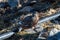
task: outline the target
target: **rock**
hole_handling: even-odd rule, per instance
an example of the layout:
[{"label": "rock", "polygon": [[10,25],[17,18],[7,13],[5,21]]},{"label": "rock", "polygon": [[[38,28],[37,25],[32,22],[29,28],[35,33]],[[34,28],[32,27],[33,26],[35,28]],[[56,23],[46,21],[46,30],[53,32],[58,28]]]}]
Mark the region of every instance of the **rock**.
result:
[{"label": "rock", "polygon": [[37,24],[35,28],[35,29],[37,32],[41,32],[43,30],[43,26],[42,26],[39,24]]},{"label": "rock", "polygon": [[33,5],[34,10],[39,11],[37,12],[45,11],[51,7],[51,4],[47,2],[45,3],[37,3]]},{"label": "rock", "polygon": [[0,3],[0,8],[4,7],[4,3]]},{"label": "rock", "polygon": [[30,12],[34,9],[32,7],[28,6],[25,7],[18,11],[21,12]]},{"label": "rock", "polygon": [[41,33],[40,33],[37,39],[45,40],[48,34],[43,32]]},{"label": "rock", "polygon": [[20,0],[20,3],[23,7],[31,4],[32,3],[36,3],[37,0]]},{"label": "rock", "polygon": [[8,0],[8,4],[12,7],[13,7],[17,6],[18,2],[17,0]]}]

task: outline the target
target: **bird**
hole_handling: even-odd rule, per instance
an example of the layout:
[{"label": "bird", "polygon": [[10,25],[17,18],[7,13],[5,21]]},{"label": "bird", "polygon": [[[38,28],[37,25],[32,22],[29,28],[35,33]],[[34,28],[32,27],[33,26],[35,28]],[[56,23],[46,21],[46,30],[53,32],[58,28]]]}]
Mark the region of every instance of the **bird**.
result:
[{"label": "bird", "polygon": [[[20,19],[22,22],[21,27],[24,29],[34,28],[37,24],[41,16],[41,14],[37,13],[33,14],[29,16],[23,15],[20,17]],[[25,18],[25,16],[26,16],[26,17]]]}]

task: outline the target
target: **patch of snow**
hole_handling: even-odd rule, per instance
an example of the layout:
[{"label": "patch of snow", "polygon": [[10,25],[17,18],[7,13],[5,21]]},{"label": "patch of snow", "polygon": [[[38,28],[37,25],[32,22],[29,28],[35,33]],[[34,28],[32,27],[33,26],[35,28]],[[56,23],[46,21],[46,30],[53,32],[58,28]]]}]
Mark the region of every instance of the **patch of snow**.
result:
[{"label": "patch of snow", "polygon": [[51,30],[49,34],[49,36],[53,36],[59,32],[59,30],[55,28]]},{"label": "patch of snow", "polygon": [[26,30],[24,31],[31,34],[37,33],[31,28]]}]

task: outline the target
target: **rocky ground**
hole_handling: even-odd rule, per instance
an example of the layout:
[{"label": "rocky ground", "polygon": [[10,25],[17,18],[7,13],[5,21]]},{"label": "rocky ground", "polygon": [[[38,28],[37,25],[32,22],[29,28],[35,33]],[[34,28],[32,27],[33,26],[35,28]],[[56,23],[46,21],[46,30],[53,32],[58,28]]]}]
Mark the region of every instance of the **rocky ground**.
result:
[{"label": "rocky ground", "polygon": [[[7,32],[12,29],[11,28],[15,27],[18,21],[18,22],[21,15],[24,14],[26,15],[26,13],[29,13],[31,9],[32,10],[32,8],[34,8],[34,10],[36,10],[37,13],[39,12],[39,13],[43,13],[43,15],[40,18],[43,18],[43,17],[49,16],[55,14],[60,9],[60,3],[57,1],[56,3],[54,2],[54,3],[52,3],[52,6],[50,2],[48,2],[48,4],[46,2],[41,2],[41,5],[40,2],[38,2],[32,6],[32,8],[28,7],[27,6],[30,6],[32,4],[28,5],[29,3],[24,4],[23,2],[22,4],[24,4],[24,5],[22,5],[23,7],[20,8],[18,8],[18,6],[14,7],[13,8],[8,5],[7,3],[6,6],[2,6],[2,7],[0,7],[0,34],[3,34],[3,33]],[[40,40],[40,39],[43,40],[43,38],[42,39],[40,37],[43,36],[45,39],[44,40],[49,40],[50,38],[48,38],[51,34],[52,33],[52,35],[54,35],[54,33],[60,30],[60,19],[59,19],[60,17],[57,18],[50,21],[44,22],[44,23],[41,23],[35,26],[39,26],[37,29],[38,32],[36,32],[30,28],[29,29],[24,29],[24,30],[13,35],[14,35],[7,39],[6,40]],[[52,37],[52,39],[51,40],[55,40],[56,39],[56,40],[59,40],[59,37],[58,36],[54,38]],[[44,29],[47,31],[42,32],[43,35],[40,36],[42,30],[43,31]],[[53,33],[52,28],[55,32]],[[50,35],[48,35],[50,31]],[[24,9],[24,7],[26,8]],[[23,11],[21,11],[22,9]],[[26,6],[23,6],[26,5]],[[28,11],[25,11],[28,10]],[[55,29],[57,29],[55,30]],[[56,30],[58,30],[56,31]],[[4,3],[3,4],[4,4]],[[45,6],[44,5],[45,5]],[[44,7],[43,6],[44,6]],[[29,8],[30,8],[30,9]],[[20,11],[21,11],[21,12]],[[39,28],[40,27],[40,28]],[[39,29],[38,28],[39,28]],[[51,30],[51,31],[50,30]],[[52,32],[51,31],[52,31]],[[58,37],[58,38],[57,37]]]}]

